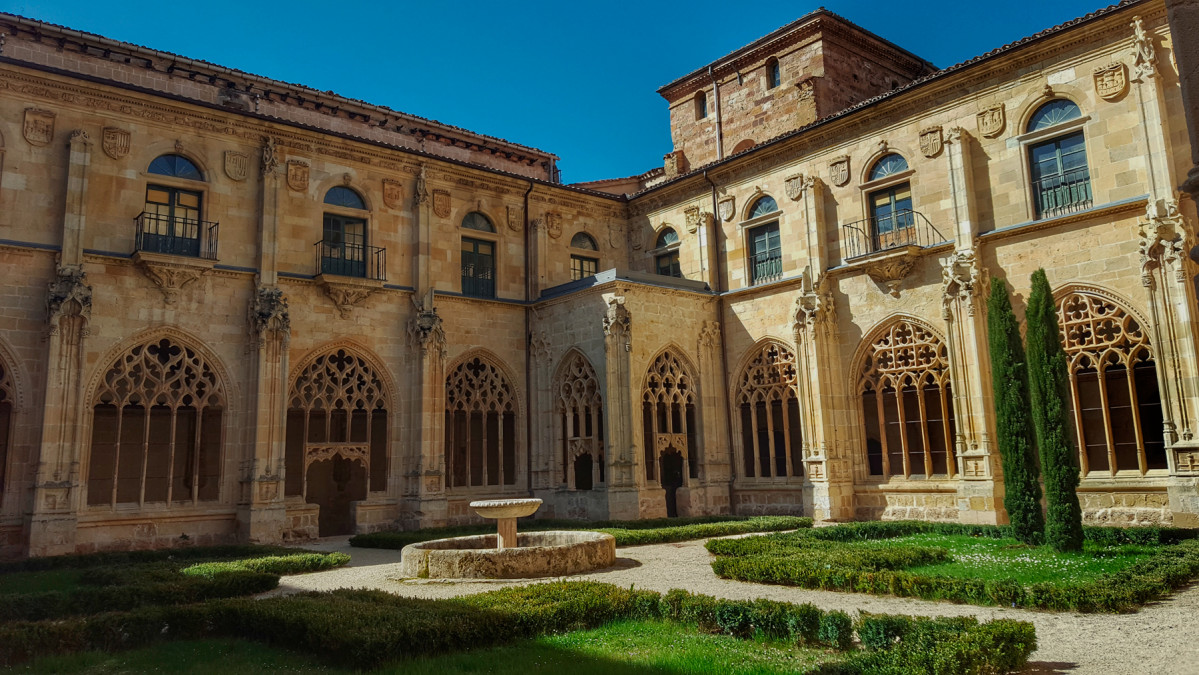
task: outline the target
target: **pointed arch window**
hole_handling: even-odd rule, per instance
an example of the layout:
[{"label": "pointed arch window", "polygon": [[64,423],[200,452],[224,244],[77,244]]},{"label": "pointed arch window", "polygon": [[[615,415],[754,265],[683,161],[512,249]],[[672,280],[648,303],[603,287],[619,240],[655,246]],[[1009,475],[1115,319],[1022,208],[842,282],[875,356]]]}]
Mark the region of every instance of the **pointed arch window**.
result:
[{"label": "pointed arch window", "polygon": [[936,475],[952,476],[956,471],[953,445],[955,427],[946,347],[933,333],[917,323],[901,320],[893,323],[870,345],[859,374],[858,391],[862,408],[868,469],[871,476],[926,477]]},{"label": "pointed arch window", "polygon": [[474,357],[462,362],[449,373],[446,380],[445,439],[447,488],[464,488],[511,485],[516,484],[517,404],[513,388],[499,367],[480,357]]},{"label": "pointed arch window", "polygon": [[603,406],[598,377],[590,363],[581,354],[574,352],[562,366],[556,385],[556,410],[559,424],[557,429],[562,465],[562,480],[568,488],[587,490],[598,484],[605,484],[605,455]]},{"label": "pointed arch window", "polygon": [[699,449],[697,445],[698,420],[697,401],[693,377],[680,358],[669,350],[658,356],[648,370],[643,389],[643,426],[646,480],[659,482],[663,477],[658,469],[664,453],[671,451],[680,455],[687,462],[689,478],[697,478]]},{"label": "pointed arch window", "polygon": [[1092,476],[1114,475],[1120,471],[1133,471],[1143,474],[1150,470],[1167,469],[1163,427],[1163,414],[1155,363],[1148,338],[1142,326],[1125,310],[1107,298],[1083,291],[1066,293],[1057,300],[1063,345],[1069,361],[1072,409],[1080,452],[1082,474]]},{"label": "pointed arch window", "polygon": [[365,499],[367,490],[376,492],[387,490],[388,462],[388,407],[385,389],[380,375],[363,357],[340,348],[318,355],[292,382],[288,400],[286,430],[286,494],[300,496],[317,504],[329,487],[323,484],[316,490],[310,490],[310,482],[324,481],[335,473],[329,463],[346,466],[344,485],[337,486],[341,492],[353,492],[355,499]]},{"label": "pointed arch window", "polygon": [[1063,127],[1062,132],[1048,139],[1043,139],[1027,146],[1035,218],[1048,218],[1089,208],[1094,203],[1087,161],[1084,133],[1078,124],[1070,124],[1082,118],[1081,111],[1075,102],[1065,99],[1054,99],[1040,106],[1030,117],[1026,130],[1030,133],[1041,132],[1051,135],[1054,128]]},{"label": "pointed arch window", "polygon": [[198,183],[204,182],[204,175],[191,160],[176,154],[166,154],[154,159],[147,169],[147,175],[163,177],[169,180],[153,180],[147,183],[143,212],[136,217],[136,237],[135,250],[142,252],[216,259],[217,224],[202,221],[203,191]]},{"label": "pointed arch window", "polygon": [[741,475],[746,478],[782,478],[802,475],[802,434],[797,393],[797,373],[794,353],[781,344],[770,343],[759,348],[758,353],[743,371],[739,382],[736,400],[741,430],[742,456]]},{"label": "pointed arch window", "polygon": [[219,499],[223,413],[225,405],[224,390],[214,368],[194,349],[168,338],[136,345],[124,353],[109,368],[92,400],[92,429],[89,453],[87,504],[94,506],[159,503],[175,506]]}]

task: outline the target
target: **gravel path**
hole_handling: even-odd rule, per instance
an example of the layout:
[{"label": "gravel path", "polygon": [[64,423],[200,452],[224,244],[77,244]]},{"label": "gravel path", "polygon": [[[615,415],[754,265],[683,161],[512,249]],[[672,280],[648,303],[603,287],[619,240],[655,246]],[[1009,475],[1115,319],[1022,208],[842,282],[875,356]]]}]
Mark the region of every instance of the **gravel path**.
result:
[{"label": "gravel path", "polygon": [[[910,599],[812,590],[756,584],[721,579],[710,570],[710,555],[699,541],[617,549],[618,565],[606,570],[573,577],[665,592],[674,588],[734,599],[764,598],[799,603],[809,602],[823,609],[939,616],[975,615],[981,620],[1006,617],[1034,622],[1040,646],[1027,673],[1081,675],[1123,673],[1199,675],[1199,585],[1186,588],[1162,602],[1152,603],[1133,615],[1057,613],[963,605]],[[352,560],[348,566],[336,570],[282,578],[279,589],[267,595],[342,588],[375,588],[409,597],[446,598],[536,581],[439,581],[398,579],[399,551],[351,548],[346,537],[324,539],[307,548],[350,553]]]}]

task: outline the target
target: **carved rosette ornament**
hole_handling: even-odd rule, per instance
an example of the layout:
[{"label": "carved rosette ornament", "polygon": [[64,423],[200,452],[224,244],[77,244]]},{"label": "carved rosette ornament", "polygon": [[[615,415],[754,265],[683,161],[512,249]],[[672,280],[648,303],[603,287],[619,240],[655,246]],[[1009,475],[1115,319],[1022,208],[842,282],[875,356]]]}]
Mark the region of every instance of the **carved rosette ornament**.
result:
[{"label": "carved rosette ornament", "polygon": [[922,154],[927,158],[934,158],[943,150],[943,142],[942,127],[935,126],[919,131],[919,146]]},{"label": "carved rosette ornament", "polygon": [[288,306],[288,302],[281,289],[274,287],[259,286],[249,308],[249,321],[251,329],[255,335],[262,337],[270,333],[279,334],[286,343],[290,334],[290,320]]},{"label": "carved rosette ornament", "polygon": [[795,324],[798,329],[813,335],[820,331],[827,335],[831,335],[836,321],[836,309],[827,275],[822,274],[812,282],[806,272],[802,284],[802,290],[796,301]]},{"label": "carved rosette ornament", "polygon": [[1006,116],[1004,104],[1000,104],[977,113],[976,118],[979,131],[984,137],[991,138],[997,137],[1003,132],[1006,125]]},{"label": "carved rosette ornament", "polygon": [[943,261],[942,298],[942,317],[947,321],[952,319],[952,306],[955,300],[960,300],[965,305],[968,316],[975,316],[978,295],[981,291],[983,274],[973,249],[968,249],[955,252]]},{"label": "carved rosette ornament", "polygon": [[1176,281],[1184,282],[1187,276],[1185,267],[1187,245],[1191,236],[1189,224],[1179,211],[1177,200],[1171,199],[1158,199],[1147,206],[1146,219],[1139,224],[1139,249],[1141,260],[1141,277],[1143,285],[1147,288],[1154,288],[1153,270],[1160,269],[1164,270],[1173,268]]},{"label": "carved rosette ornament", "polygon": [[806,186],[803,174],[795,174],[784,179],[784,185],[785,193],[789,199],[796,201],[802,198]]},{"label": "carved rosette ornament", "polygon": [[415,318],[409,322],[408,330],[412,343],[426,352],[433,350],[444,359],[446,352],[446,335],[442,326],[442,320],[435,309],[420,310]]},{"label": "carved rosette ornament", "polygon": [[131,143],[131,135],[129,131],[113,127],[103,127],[101,137],[101,146],[104,153],[113,159],[121,159],[128,155]]},{"label": "carved rosette ornament", "polygon": [[1127,67],[1122,63],[1114,63],[1097,69],[1093,73],[1094,84],[1097,95],[1106,100],[1110,101],[1120,98],[1128,88]]},{"label": "carved rosette ornament", "polygon": [[48,284],[47,307],[47,320],[55,330],[60,318],[78,316],[89,320],[92,306],[92,289],[86,282],[86,273],[80,267],[62,267],[57,270],[56,279]]},{"label": "carved rosette ornament", "polygon": [[603,328],[606,338],[611,339],[614,345],[621,347],[627,352],[631,350],[631,315],[626,307],[624,298],[618,296],[610,299],[603,320]]},{"label": "carved rosette ornament", "polygon": [[1156,63],[1157,59],[1155,49],[1151,38],[1146,31],[1141,16],[1134,16],[1132,26],[1134,30],[1134,77],[1139,80],[1145,77],[1152,77],[1156,75]]},{"label": "carved rosette ornament", "polygon": [[274,138],[269,136],[263,136],[263,146],[261,152],[261,157],[262,161],[261,168],[261,173],[264,177],[273,173],[278,169],[279,161]]}]

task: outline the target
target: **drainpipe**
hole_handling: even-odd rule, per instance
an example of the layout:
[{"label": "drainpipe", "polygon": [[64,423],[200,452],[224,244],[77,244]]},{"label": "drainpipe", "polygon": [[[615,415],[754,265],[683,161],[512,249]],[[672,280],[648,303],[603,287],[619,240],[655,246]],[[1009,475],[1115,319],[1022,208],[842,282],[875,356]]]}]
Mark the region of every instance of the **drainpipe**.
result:
[{"label": "drainpipe", "polygon": [[[533,371],[530,351],[532,338],[531,329],[531,304],[527,304],[524,315],[525,321],[526,343],[525,368],[526,374],[526,440],[526,485],[530,495],[532,495],[532,456],[531,447],[533,423]],[[523,197],[526,285],[526,302],[532,303],[535,286],[534,282],[536,271],[532,269],[533,263],[533,241],[530,229],[529,206],[529,196],[534,187],[534,183],[530,181]]]},{"label": "drainpipe", "polygon": [[[722,234],[719,238],[714,233],[712,245],[715,250],[713,257],[715,271],[713,275],[714,289],[717,293],[717,307],[719,314],[718,328],[720,339],[721,366],[723,371],[720,381],[724,381],[728,373],[728,363],[725,321],[723,315],[723,300],[719,294],[725,289],[725,276],[722,264],[723,234],[723,230],[717,208],[718,200],[717,186],[709,176],[709,171],[705,169],[702,177],[711,185],[711,196],[713,220],[713,228]],[[730,402],[726,406],[726,440],[728,447],[730,474],[729,481],[730,515],[736,510],[736,465],[735,448],[733,440],[733,416],[731,410],[731,399],[724,395],[727,391],[727,386],[721,396]]]},{"label": "drainpipe", "polygon": [[[718,161],[723,159],[721,120],[719,97],[719,85],[711,65],[709,65],[708,71],[712,81],[714,92],[713,96],[714,100],[715,129],[717,156]],[[715,187],[713,184],[713,189],[715,192]],[[714,216],[717,211],[713,211]]]}]

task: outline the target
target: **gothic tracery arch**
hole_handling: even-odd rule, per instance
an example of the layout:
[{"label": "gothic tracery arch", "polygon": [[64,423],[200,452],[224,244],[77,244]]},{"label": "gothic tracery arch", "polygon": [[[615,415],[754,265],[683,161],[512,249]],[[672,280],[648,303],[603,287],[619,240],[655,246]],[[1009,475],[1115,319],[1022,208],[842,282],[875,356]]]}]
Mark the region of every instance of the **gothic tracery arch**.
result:
[{"label": "gothic tracery arch", "polygon": [[898,475],[906,477],[942,475],[951,476],[956,472],[952,448],[955,432],[947,347],[938,336],[920,322],[898,317],[877,333],[864,353],[858,373],[857,391],[861,402],[866,443],[866,457],[870,475],[888,477]]},{"label": "gothic tracery arch", "polygon": [[91,400],[93,414],[88,469],[87,504],[114,506],[121,503],[165,502],[169,505],[219,499],[223,412],[227,405],[225,388],[216,368],[196,349],[168,336],[137,343],[123,352],[102,375]]},{"label": "gothic tracery arch", "polygon": [[797,390],[798,385],[795,354],[783,344],[773,341],[768,341],[755,348],[754,355],[742,370],[735,394],[741,428],[742,456],[741,476],[748,478],[780,478],[802,474],[802,438]]},{"label": "gothic tracery arch", "polygon": [[518,404],[514,388],[501,368],[483,355],[473,355],[464,359],[449,371],[446,380],[446,425],[445,430],[447,487],[458,488],[511,485],[516,483],[516,461]]},{"label": "gothic tracery arch", "polygon": [[1072,406],[1083,474],[1134,470],[1143,474],[1150,469],[1167,469],[1163,429],[1163,414],[1155,364],[1149,339],[1143,326],[1127,309],[1105,294],[1086,289],[1071,289],[1056,297],[1062,342],[1069,364]]},{"label": "gothic tracery arch", "polygon": [[560,440],[563,482],[569,487],[577,489],[591,489],[593,482],[592,467],[598,471],[598,483],[605,483],[605,460],[603,404],[599,380],[590,362],[579,351],[571,351],[563,362],[555,379],[555,408],[558,418],[557,432]]},{"label": "gothic tracery arch", "polygon": [[698,450],[696,441],[698,432],[697,395],[691,370],[674,349],[667,349],[658,355],[648,368],[643,387],[643,422],[646,481],[660,481],[662,477],[658,475],[657,466],[664,453],[672,450],[680,455],[687,465],[689,478],[697,478],[697,462]]}]

